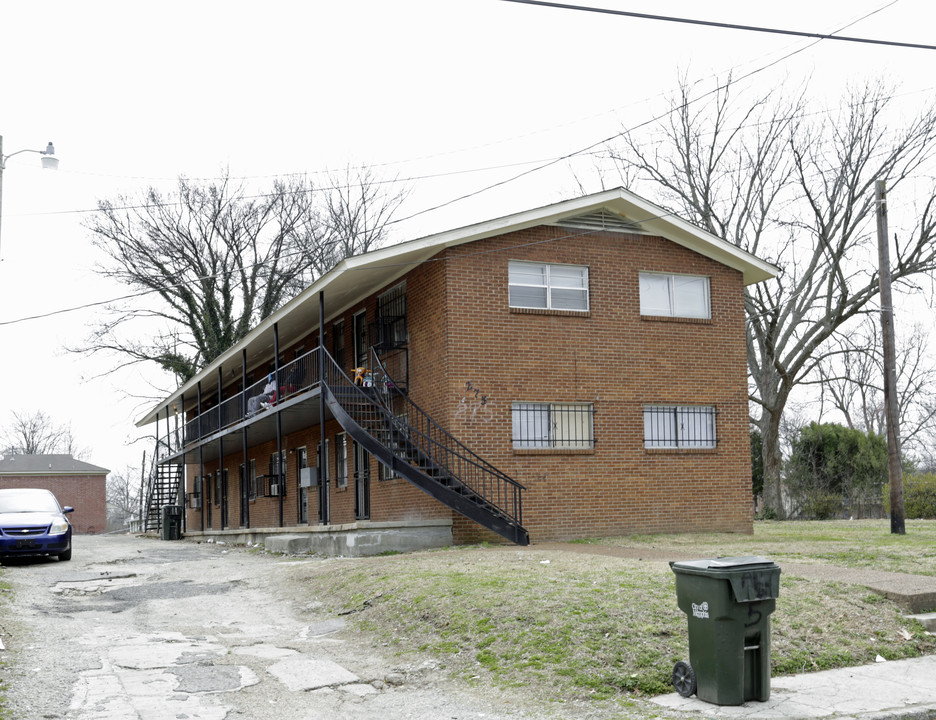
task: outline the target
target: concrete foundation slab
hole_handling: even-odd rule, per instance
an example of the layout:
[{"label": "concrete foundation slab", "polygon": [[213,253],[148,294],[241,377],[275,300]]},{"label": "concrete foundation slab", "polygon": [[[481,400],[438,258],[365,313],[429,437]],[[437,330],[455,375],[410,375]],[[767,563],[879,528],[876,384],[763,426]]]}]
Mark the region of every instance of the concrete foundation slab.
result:
[{"label": "concrete foundation slab", "polygon": [[358,677],[333,661],[301,655],[296,657],[283,660],[267,668],[268,672],[278,679],[291,691],[302,691],[315,690],[321,688],[360,682]]}]

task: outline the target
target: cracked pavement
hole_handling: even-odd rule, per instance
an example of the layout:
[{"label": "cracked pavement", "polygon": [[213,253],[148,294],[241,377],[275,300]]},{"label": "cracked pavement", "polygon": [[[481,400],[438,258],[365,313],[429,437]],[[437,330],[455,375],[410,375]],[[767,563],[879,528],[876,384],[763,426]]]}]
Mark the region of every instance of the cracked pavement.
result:
[{"label": "cracked pavement", "polygon": [[471,692],[448,681],[431,663],[411,665],[375,656],[373,648],[359,643],[341,619],[325,614],[309,589],[289,582],[290,570],[315,558],[282,560],[220,545],[114,535],[76,537],[72,562],[52,559],[11,564],[4,576],[13,585],[15,602],[4,610],[2,676],[13,718],[20,720],[268,720],[427,718],[542,718],[516,706],[509,695]]}]

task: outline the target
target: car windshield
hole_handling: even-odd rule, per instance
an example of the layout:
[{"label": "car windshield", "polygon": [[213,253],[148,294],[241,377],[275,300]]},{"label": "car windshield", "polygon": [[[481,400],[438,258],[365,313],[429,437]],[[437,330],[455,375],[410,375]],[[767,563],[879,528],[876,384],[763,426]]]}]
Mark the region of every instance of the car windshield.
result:
[{"label": "car windshield", "polygon": [[33,493],[0,493],[0,513],[47,512],[59,513],[60,509],[54,496],[46,492],[37,492]]}]

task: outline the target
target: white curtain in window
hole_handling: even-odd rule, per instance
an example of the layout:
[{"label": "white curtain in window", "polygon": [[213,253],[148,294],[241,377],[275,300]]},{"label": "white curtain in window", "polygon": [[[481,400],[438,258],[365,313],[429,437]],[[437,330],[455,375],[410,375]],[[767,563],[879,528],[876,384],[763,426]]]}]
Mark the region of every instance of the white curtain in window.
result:
[{"label": "white curtain in window", "polygon": [[683,407],[678,409],[679,437],[681,447],[713,447],[715,443],[715,416],[714,409],[702,407]]},{"label": "white curtain in window", "polygon": [[640,311],[642,315],[668,316],[672,315],[672,310],[670,294],[669,276],[660,274],[641,273],[639,277],[640,305]]},{"label": "white curtain in window", "polygon": [[554,446],[567,449],[586,449],[591,448],[593,435],[591,406],[582,404],[552,404],[551,411]]},{"label": "white curtain in window", "polygon": [[677,426],[675,409],[664,407],[646,407],[644,411],[644,434],[646,447],[677,447]]},{"label": "white curtain in window", "polygon": [[708,285],[708,278],[676,275],[672,277],[673,284],[674,314],[681,317],[702,318],[709,318]]},{"label": "white curtain in window", "polygon": [[512,415],[513,429],[513,447],[518,448],[536,448],[549,447],[550,437],[549,404],[523,403],[514,403]]}]

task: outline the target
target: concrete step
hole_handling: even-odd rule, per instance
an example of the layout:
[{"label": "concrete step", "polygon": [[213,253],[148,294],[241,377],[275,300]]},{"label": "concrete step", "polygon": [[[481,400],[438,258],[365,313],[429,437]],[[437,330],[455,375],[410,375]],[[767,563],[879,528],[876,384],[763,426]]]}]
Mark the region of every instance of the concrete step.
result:
[{"label": "concrete step", "polygon": [[936,612],[932,612],[928,613],[924,613],[905,616],[909,618],[917,620],[924,626],[926,630],[932,633],[936,633]]}]

